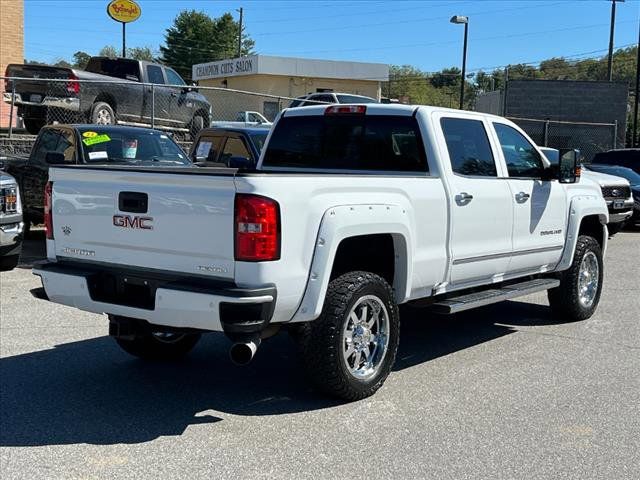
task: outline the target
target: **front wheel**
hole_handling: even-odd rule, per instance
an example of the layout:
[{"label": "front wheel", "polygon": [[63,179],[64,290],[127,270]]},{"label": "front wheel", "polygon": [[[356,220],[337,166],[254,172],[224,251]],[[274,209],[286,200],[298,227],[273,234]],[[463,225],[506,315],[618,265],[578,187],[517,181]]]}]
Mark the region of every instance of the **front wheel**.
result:
[{"label": "front wheel", "polygon": [[191,141],[195,141],[197,134],[203,129],[205,124],[205,120],[202,114],[196,114],[193,118],[189,126]]},{"label": "front wheel", "polygon": [[383,385],[394,364],[399,341],[399,316],[392,289],[382,277],[371,272],[349,272],[330,282],[321,316],[317,319],[304,325],[299,340],[306,370],[311,381],[317,389],[330,395],[351,401],[362,399],[372,395]]},{"label": "front wheel", "polygon": [[592,237],[582,235],[578,237],[572,265],[568,270],[562,273],[560,287],[548,290],[548,297],[550,305],[555,316],[564,321],[574,321],[587,319],[591,317],[597,308],[601,296],[603,276],[603,264],[602,253],[599,243]]}]

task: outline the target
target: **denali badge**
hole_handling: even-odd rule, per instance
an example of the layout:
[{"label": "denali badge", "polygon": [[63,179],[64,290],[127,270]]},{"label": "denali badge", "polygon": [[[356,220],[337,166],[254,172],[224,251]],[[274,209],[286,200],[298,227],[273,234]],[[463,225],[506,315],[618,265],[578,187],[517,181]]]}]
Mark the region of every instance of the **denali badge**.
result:
[{"label": "denali badge", "polygon": [[146,217],[123,215],[113,215],[113,225],[119,227],[125,228],[138,229],[153,230],[153,226],[150,223],[153,222],[153,217]]}]

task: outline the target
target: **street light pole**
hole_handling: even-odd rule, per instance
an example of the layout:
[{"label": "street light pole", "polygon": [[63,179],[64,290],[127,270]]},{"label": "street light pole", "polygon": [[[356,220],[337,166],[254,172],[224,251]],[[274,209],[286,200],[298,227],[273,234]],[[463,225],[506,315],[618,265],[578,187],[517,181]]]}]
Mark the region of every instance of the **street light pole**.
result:
[{"label": "street light pole", "polygon": [[624,2],[624,0],[611,0],[612,5],[611,8],[610,33],[609,42],[607,72],[608,70],[608,81],[611,82],[612,80],[612,61],[614,42],[615,19],[616,15],[616,2]]},{"label": "street light pole", "polygon": [[464,98],[466,63],[467,46],[468,34],[468,27],[469,21],[468,17],[464,16],[460,16],[456,15],[451,18],[449,22],[456,24],[464,24],[464,35],[463,48],[462,67],[461,76],[460,99],[459,108],[463,110]]},{"label": "street light pole", "polygon": [[635,91],[634,106],[634,112],[632,134],[632,138],[631,147],[640,146],[640,139],[637,138],[638,116],[639,99],[640,87],[640,23],[639,21],[638,32],[639,38],[639,42],[637,48],[636,75]]},{"label": "street light pole", "polygon": [[237,57],[241,57],[242,39],[243,17],[243,9],[242,7],[238,10],[239,14],[239,25],[238,40]]}]

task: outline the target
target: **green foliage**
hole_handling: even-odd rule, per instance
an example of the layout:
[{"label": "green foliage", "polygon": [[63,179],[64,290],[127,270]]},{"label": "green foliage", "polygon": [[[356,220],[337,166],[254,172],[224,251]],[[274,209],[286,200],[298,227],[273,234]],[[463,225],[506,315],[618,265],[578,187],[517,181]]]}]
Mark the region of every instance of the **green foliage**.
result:
[{"label": "green foliage", "polygon": [[155,61],[155,59],[151,49],[145,46],[146,47],[139,47],[127,48],[127,58],[131,58],[137,60],[151,61]]},{"label": "green foliage", "polygon": [[[228,12],[217,18],[212,18],[203,12],[198,12],[194,10],[184,10],[175,18],[173,26],[167,29],[165,36],[165,45],[160,47],[163,62],[173,68],[187,80],[191,80],[192,66],[196,64],[236,57],[237,51],[239,25]],[[244,33],[241,51],[242,56],[252,54],[255,42]]]},{"label": "green foliage", "polygon": [[73,64],[74,68],[84,69],[86,66],[90,58],[89,54],[83,51],[78,51],[73,54]]},{"label": "green foliage", "polygon": [[120,55],[119,51],[113,46],[109,45],[104,47],[99,51],[97,56],[103,57],[116,58]]}]

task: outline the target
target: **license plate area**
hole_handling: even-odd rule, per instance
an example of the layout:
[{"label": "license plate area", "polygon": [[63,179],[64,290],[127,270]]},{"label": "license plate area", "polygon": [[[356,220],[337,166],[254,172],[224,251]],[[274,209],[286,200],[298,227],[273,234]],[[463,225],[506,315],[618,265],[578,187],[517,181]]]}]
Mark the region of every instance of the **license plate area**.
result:
[{"label": "license plate area", "polygon": [[625,208],[624,207],[624,200],[614,200],[613,203],[613,208],[617,210]]},{"label": "license plate area", "polygon": [[158,287],[157,282],[146,278],[108,272],[99,272],[88,277],[89,293],[92,300],[100,302],[151,310],[155,310],[155,294]]},{"label": "license plate area", "polygon": [[38,94],[31,94],[30,97],[29,96],[31,102],[36,103],[41,103],[42,101],[42,95]]}]

